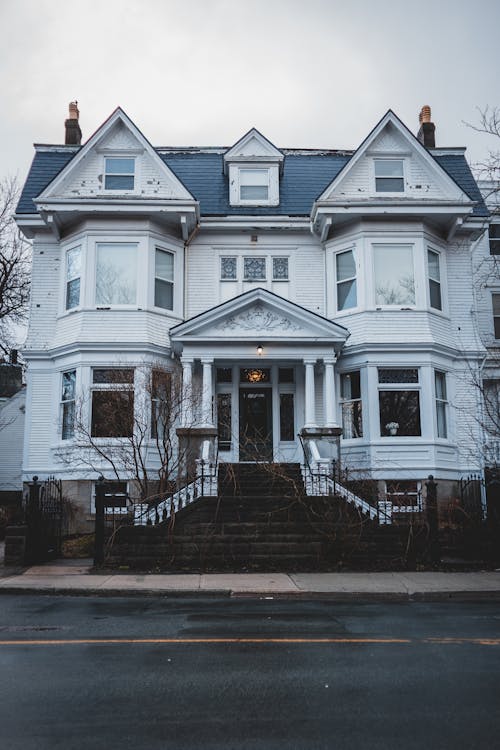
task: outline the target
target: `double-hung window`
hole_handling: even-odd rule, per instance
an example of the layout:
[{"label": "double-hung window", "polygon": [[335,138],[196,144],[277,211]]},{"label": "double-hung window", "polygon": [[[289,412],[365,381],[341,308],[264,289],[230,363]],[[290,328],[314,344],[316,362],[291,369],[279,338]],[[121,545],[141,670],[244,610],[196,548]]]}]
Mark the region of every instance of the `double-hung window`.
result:
[{"label": "double-hung window", "polygon": [[105,190],[120,191],[129,191],[134,190],[135,172],[135,158],[130,158],[109,157],[105,159],[105,169],[104,184]]},{"label": "double-hung window", "polygon": [[239,196],[240,202],[267,202],[269,199],[269,169],[265,168],[239,168]]},{"label": "double-hung window", "polygon": [[489,229],[489,247],[490,255],[500,255],[500,222],[490,224]]},{"label": "double-hung window", "polygon": [[419,372],[417,368],[378,368],[380,433],[381,437],[394,436],[421,436],[421,431],[419,377]]},{"label": "double-hung window", "polygon": [[447,438],[447,398],[446,377],[445,373],[435,370],[435,397],[436,409],[437,431],[437,437],[442,438]]},{"label": "double-hung window", "polygon": [[375,305],[384,305],[402,306],[415,305],[415,284],[413,250],[412,245],[383,245],[375,244],[373,248],[375,291]]},{"label": "double-hung window", "polygon": [[404,163],[402,159],[375,159],[374,163],[375,175],[375,189],[377,193],[400,193],[404,192]]},{"label": "double-hung window", "polygon": [[132,437],[134,426],[134,368],[94,368],[92,382],[92,393],[91,436],[99,438],[113,438]]},{"label": "double-hung window", "polygon": [[359,438],[363,436],[362,417],[361,382],[359,370],[341,374],[340,378],[343,438],[346,439]]},{"label": "double-hung window", "polygon": [[71,439],[74,437],[75,425],[75,396],[76,374],[75,370],[62,372],[61,408],[61,424],[62,422],[61,437],[64,440]]},{"label": "double-hung window", "polygon": [[493,293],[492,296],[493,321],[494,329],[494,335],[495,339],[500,339],[500,292],[498,293]]},{"label": "double-hung window", "polygon": [[356,267],[355,256],[353,248],[346,251],[338,253],[335,257],[336,267],[337,308],[338,311],[357,307]]},{"label": "double-hung window", "polygon": [[155,254],[155,306],[169,310],[173,310],[174,269],[174,254],[156,247]]},{"label": "double-hung window", "polygon": [[430,249],[427,250],[428,265],[429,295],[430,307],[438,310],[442,310],[441,284],[440,273],[440,257],[438,253]]},{"label": "double-hung window", "polygon": [[65,309],[68,310],[78,307],[80,303],[81,271],[81,247],[77,246],[66,251],[66,282]]},{"label": "double-hung window", "polygon": [[96,247],[96,305],[106,306],[111,305],[136,305],[137,285],[137,245],[130,243],[98,243]]}]

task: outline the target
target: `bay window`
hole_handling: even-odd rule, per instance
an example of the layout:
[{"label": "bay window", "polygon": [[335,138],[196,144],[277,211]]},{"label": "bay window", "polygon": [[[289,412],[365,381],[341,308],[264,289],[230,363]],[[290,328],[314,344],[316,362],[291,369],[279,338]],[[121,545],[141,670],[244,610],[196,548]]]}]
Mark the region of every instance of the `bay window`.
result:
[{"label": "bay window", "polygon": [[373,248],[374,276],[375,284],[375,305],[394,305],[403,306],[416,304],[413,253],[413,247],[409,245],[381,245],[375,244]]},{"label": "bay window", "polygon": [[96,291],[95,300],[97,305],[136,305],[137,289],[137,245],[130,243],[97,243],[96,248]]}]

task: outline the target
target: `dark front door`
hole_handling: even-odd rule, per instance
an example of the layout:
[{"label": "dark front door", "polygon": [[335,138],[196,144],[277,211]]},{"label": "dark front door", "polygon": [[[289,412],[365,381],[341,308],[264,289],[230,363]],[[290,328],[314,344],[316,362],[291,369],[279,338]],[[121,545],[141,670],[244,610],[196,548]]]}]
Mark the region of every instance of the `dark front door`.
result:
[{"label": "dark front door", "polygon": [[239,426],[240,424],[239,437],[240,448],[239,455],[240,461],[271,461],[273,457],[272,426],[272,392],[270,388],[263,388],[259,389],[240,389]]}]

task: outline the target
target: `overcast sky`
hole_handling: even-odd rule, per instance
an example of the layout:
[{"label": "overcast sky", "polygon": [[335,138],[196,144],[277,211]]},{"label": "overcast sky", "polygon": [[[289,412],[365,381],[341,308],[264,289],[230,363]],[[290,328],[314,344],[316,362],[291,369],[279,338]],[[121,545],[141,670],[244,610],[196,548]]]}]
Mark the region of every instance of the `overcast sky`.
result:
[{"label": "overcast sky", "polygon": [[392,108],[414,133],[418,128],[418,113],[423,104],[431,104],[438,146],[467,145],[469,161],[476,162],[497,144],[467,128],[462,121],[477,122],[477,107],[500,104],[498,37],[500,22],[500,0],[201,0],[0,0],[0,176],[17,173],[23,182],[33,155],[32,143],[64,143],[64,124],[69,100],[78,99],[84,142],[119,104],[154,145],[231,145],[253,125],[279,147],[356,148],[388,108]]}]

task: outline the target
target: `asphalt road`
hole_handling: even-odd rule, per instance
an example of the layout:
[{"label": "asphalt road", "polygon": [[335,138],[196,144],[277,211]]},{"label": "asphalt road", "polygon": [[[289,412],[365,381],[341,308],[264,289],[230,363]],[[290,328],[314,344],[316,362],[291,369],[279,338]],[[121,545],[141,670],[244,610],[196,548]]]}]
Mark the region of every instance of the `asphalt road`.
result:
[{"label": "asphalt road", "polygon": [[53,596],[0,596],[0,750],[126,750],[220,749],[258,750],[379,750],[500,748],[500,604],[418,603],[374,604],[263,600],[59,597]]}]

